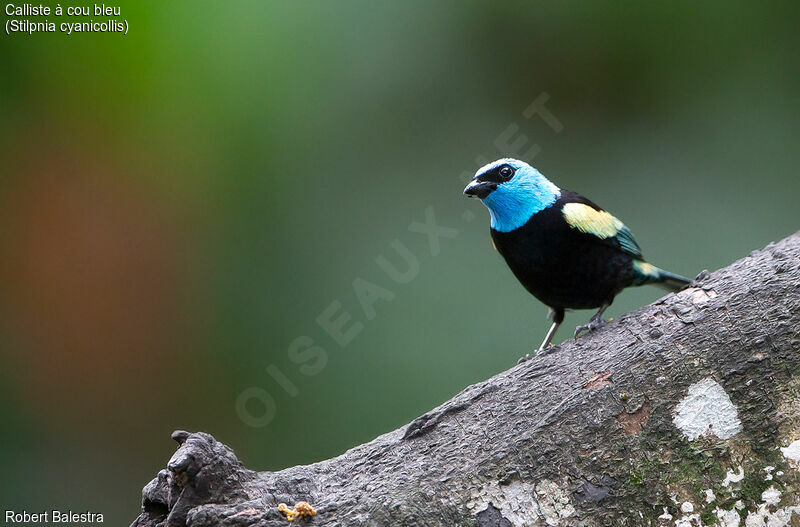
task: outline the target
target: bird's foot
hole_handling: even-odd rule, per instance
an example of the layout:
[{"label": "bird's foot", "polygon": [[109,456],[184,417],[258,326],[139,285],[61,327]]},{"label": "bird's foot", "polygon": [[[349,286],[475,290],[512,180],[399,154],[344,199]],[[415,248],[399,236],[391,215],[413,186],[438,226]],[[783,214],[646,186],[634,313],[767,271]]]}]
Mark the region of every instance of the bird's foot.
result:
[{"label": "bird's foot", "polygon": [[581,333],[585,331],[590,333],[596,330],[605,325],[606,321],[598,317],[597,319],[593,317],[588,324],[581,325],[577,326],[574,333],[574,339],[576,339]]},{"label": "bird's foot", "polygon": [[536,351],[536,356],[542,356],[550,354],[558,350],[558,346],[553,344],[554,343],[549,343],[548,345]]},{"label": "bird's foot", "polygon": [[555,352],[559,347],[551,343],[546,346],[525,355],[518,360],[517,364],[520,364],[529,360],[534,357],[538,357],[546,355]]}]

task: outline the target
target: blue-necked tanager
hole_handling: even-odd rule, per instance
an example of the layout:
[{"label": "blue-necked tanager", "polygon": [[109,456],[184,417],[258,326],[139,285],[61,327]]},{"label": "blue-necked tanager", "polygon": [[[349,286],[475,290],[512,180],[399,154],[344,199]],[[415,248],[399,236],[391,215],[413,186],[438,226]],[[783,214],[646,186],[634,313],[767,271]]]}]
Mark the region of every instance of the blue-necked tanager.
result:
[{"label": "blue-necked tanager", "polygon": [[528,163],[504,157],[479,169],[464,191],[467,196],[479,198],[489,211],[491,219],[491,238],[495,247],[525,289],[550,308],[553,323],[539,349],[543,350],[550,345],[557,329],[563,321],[566,309],[598,309],[589,323],[576,327],[575,336],[585,330],[592,331],[602,324],[602,314],[621,290],[630,286],[653,284],[669,291],[677,291],[687,286],[691,280],[663,270],[646,262],[630,230],[618,219],[578,193],[559,188]]}]

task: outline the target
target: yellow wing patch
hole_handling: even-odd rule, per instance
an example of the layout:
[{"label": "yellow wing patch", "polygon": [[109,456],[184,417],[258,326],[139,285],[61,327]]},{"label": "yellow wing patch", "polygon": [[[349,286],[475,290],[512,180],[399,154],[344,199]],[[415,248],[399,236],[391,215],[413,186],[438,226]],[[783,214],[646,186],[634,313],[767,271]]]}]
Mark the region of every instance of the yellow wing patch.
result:
[{"label": "yellow wing patch", "polygon": [[575,228],[584,233],[592,234],[603,239],[615,236],[624,226],[622,222],[607,212],[596,210],[588,205],[580,203],[566,203],[562,209],[562,213],[567,223],[573,228]]}]

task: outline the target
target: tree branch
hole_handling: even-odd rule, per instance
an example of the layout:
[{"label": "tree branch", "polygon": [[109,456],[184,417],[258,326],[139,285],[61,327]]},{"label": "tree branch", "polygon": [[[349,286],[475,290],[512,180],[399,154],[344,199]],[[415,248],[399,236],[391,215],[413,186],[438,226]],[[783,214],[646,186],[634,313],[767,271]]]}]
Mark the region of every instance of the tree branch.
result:
[{"label": "tree branch", "polygon": [[173,436],[180,445],[166,467],[143,490],[143,511],[132,526],[289,526],[277,504],[307,501],[316,509],[316,516],[296,519],[298,525],[331,526],[433,525],[513,526],[690,525],[755,525],[800,525],[800,242],[799,232],[702,279],[691,287],[619,318],[591,335],[563,343],[554,353],[527,361],[484,382],[469,387],[449,401],[405,426],[330,460],[275,472],[256,472],[246,469],[229,449],[207,434],[178,432]]}]

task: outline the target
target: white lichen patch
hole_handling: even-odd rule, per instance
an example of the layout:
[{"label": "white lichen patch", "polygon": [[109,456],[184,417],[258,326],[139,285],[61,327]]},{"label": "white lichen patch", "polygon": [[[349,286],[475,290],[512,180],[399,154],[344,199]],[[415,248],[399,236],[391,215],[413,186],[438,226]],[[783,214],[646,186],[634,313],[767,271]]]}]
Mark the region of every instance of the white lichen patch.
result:
[{"label": "white lichen patch", "polygon": [[686,395],[675,408],[673,422],[689,440],[694,440],[704,435],[713,435],[723,440],[731,438],[742,430],[742,426],[738,416],[738,411],[723,387],[710,377],[690,386]]},{"label": "white lichen patch", "polygon": [[713,511],[719,521],[718,523],[719,527],[739,527],[741,518],[737,510],[733,509],[727,510],[717,508],[713,510]]},{"label": "white lichen patch", "polygon": [[761,497],[762,502],[755,511],[750,511],[747,515],[744,523],[745,527],[788,527],[796,525],[800,520],[800,506],[796,505],[777,508],[781,501],[782,492],[774,486],[772,486],[762,492]]},{"label": "white lichen patch", "polygon": [[764,481],[769,481],[773,480],[773,476],[772,471],[774,471],[776,467],[772,466],[767,466],[763,469],[766,473]]},{"label": "white lichen patch", "polygon": [[[710,510],[716,518],[712,523],[704,523],[696,510],[703,510],[717,498],[711,488],[703,491],[706,504],[699,506],[687,501],[680,503],[680,517],[675,517],[664,507],[664,513],[658,518],[660,526],[681,527],[794,527],[800,524],[800,505],[780,507],[783,493],[777,486],[772,486],[762,492],[760,502],[755,510],[746,511],[744,503],[738,499],[732,508],[728,509],[717,507]],[[736,471],[729,470],[723,483],[725,487],[743,480],[745,473],[743,467],[739,466]],[[770,473],[775,467],[766,467],[765,471]]]},{"label": "white lichen patch", "polygon": [[765,505],[770,506],[778,505],[780,501],[781,495],[781,491],[773,486],[762,492],[761,498]]},{"label": "white lichen patch", "polygon": [[712,489],[706,489],[702,491],[704,492],[705,498],[706,503],[710,503],[714,501],[716,497]]},{"label": "white lichen patch", "polygon": [[800,440],[796,440],[787,447],[780,449],[784,457],[793,468],[800,470]]},{"label": "white lichen patch", "polygon": [[729,469],[727,472],[726,476],[722,483],[723,487],[729,487],[733,483],[737,483],[741,481],[745,477],[744,468],[740,465],[738,468],[736,473]]},{"label": "white lichen patch", "polygon": [[800,506],[791,506],[780,508],[771,513],[765,504],[761,504],[757,511],[749,512],[745,521],[745,527],[791,527],[793,525],[793,517],[796,519],[800,518]]},{"label": "white lichen patch", "polygon": [[540,518],[535,497],[535,485],[516,480],[507,485],[501,485],[494,481],[475,490],[466,505],[469,510],[475,515],[480,512],[486,510],[490,504],[499,509],[503,517],[510,521],[515,526],[529,525],[534,524]]},{"label": "white lichen patch", "polygon": [[575,510],[569,500],[568,496],[554,481],[544,480],[535,485],[516,480],[506,485],[501,485],[496,482],[492,482],[474,491],[466,506],[475,515],[487,509],[490,504],[499,509],[503,517],[509,521],[515,527],[535,525],[537,521],[543,520],[544,524],[555,527],[563,524],[562,520],[575,515]]},{"label": "white lichen patch", "polygon": [[689,288],[678,293],[678,296],[687,298],[694,304],[700,304],[705,303],[719,295],[712,289]]},{"label": "white lichen patch", "polygon": [[702,525],[699,514],[694,513],[694,505],[690,502],[687,501],[680,504],[680,510],[683,515],[673,521],[673,515],[669,513],[668,508],[663,509],[663,514],[658,517],[659,523],[660,526],[683,527],[697,527],[698,525]]},{"label": "white lichen patch", "polygon": [[700,524],[700,519],[699,514],[693,514],[691,515],[686,515],[679,519],[675,521],[675,527],[695,527]]},{"label": "white lichen patch", "polygon": [[560,525],[562,519],[568,518],[574,515],[576,511],[571,504],[567,495],[555,482],[548,480],[544,480],[536,486],[536,494],[538,498],[539,508],[545,519],[545,523],[549,526],[556,526]]},{"label": "white lichen patch", "polygon": [[[717,518],[714,527],[740,527],[744,517],[744,527],[791,527],[800,523],[800,505],[778,508],[781,501],[782,492],[776,486],[772,486],[761,493],[761,502],[755,511],[745,512],[743,504],[739,499],[731,510],[716,508],[712,511]],[[702,522],[698,524],[699,526],[703,526]]]}]

